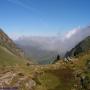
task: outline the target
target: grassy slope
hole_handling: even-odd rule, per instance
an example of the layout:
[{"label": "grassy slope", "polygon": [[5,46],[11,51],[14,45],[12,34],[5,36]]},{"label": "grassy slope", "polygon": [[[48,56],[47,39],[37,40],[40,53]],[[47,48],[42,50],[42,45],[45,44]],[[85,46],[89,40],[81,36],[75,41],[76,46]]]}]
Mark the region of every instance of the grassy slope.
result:
[{"label": "grassy slope", "polygon": [[6,49],[5,48],[0,46],[0,66],[13,66],[19,64],[24,64],[25,62],[23,58],[21,59],[18,57],[14,55]]},{"label": "grassy slope", "polygon": [[[58,62],[57,66],[56,64],[55,63],[53,68],[52,66],[52,68],[48,66],[49,68],[45,70],[44,68],[43,72],[44,70],[43,74],[41,74],[37,77],[36,81],[38,81],[38,84],[35,90],[82,90],[84,89],[81,89],[80,80],[80,78],[81,77],[84,76],[89,78],[87,79],[90,79],[90,68],[88,71],[87,68],[87,64],[86,66],[87,60],[90,60],[90,53],[84,53],[84,54],[79,57],[79,58],[74,60],[74,61],[66,63],[64,62]],[[85,90],[90,90],[90,89],[89,87],[90,85],[90,83],[86,84],[88,83],[84,83],[88,86],[85,88],[89,88],[89,89],[87,89]],[[55,69],[56,65],[57,67],[59,65],[60,67]],[[81,75],[79,77],[75,77],[79,74]],[[73,87],[76,85],[77,85],[77,87]],[[88,81],[83,81],[86,82]]]},{"label": "grassy slope", "polygon": [[40,75],[38,78],[40,85],[37,86],[38,89],[35,90],[44,90],[42,89],[49,90],[70,90],[73,86],[74,82],[73,77],[74,79],[73,74],[71,69],[59,69],[57,70],[48,70],[45,72],[43,73],[45,74]]},{"label": "grassy slope", "polygon": [[[1,46],[0,46],[0,80],[3,80],[3,83],[4,81],[7,81],[6,83],[8,82],[9,79],[9,84],[6,84],[5,83],[3,84],[4,87],[15,87],[17,83],[20,82],[20,84],[18,84],[19,86],[18,86],[19,90],[29,90],[29,88],[26,88],[25,84],[26,85],[26,83],[29,83],[29,80],[33,79],[31,77],[34,76],[32,75],[33,74],[33,68],[30,68],[26,64],[29,61],[26,61],[24,58],[18,57],[14,55],[5,48]],[[24,79],[24,80],[20,80],[20,79]],[[11,79],[13,77],[13,79]],[[26,79],[24,79],[25,77]],[[15,76],[14,76],[15,73]],[[19,73],[21,73],[19,74]],[[0,83],[1,84],[1,82]],[[2,87],[0,86],[0,87]]]},{"label": "grassy slope", "polygon": [[[10,71],[12,69],[16,72],[21,72],[27,75],[30,75],[32,73],[33,69],[34,68],[30,68],[26,65],[28,62],[27,60],[21,57],[18,57],[13,54],[5,48],[1,46],[0,47],[0,70]],[[30,63],[31,62],[29,62],[29,63]]]},{"label": "grassy slope", "polygon": [[[52,65],[48,65],[44,66],[44,65],[39,66],[41,65],[34,66],[36,65],[32,65],[28,67],[26,66],[26,62],[23,58],[19,58],[12,54],[4,48],[0,46],[0,67],[1,65],[0,69],[1,69],[8,66],[12,66],[11,69],[14,65],[17,73],[18,71],[22,72],[24,75],[24,77],[30,76],[29,77],[36,81],[37,85],[35,88],[35,90],[69,90],[73,89],[75,84],[77,84],[77,80],[76,82],[74,75],[75,76],[74,72],[82,71],[81,74],[87,76],[89,76],[90,78],[90,72],[85,73],[85,68],[87,67],[86,64],[87,60],[90,60],[90,53],[84,54],[81,55],[78,59],[78,60],[72,62],[74,63],[69,63],[61,62],[57,64]],[[11,84],[12,86],[12,84],[17,82],[21,76],[19,78],[15,77],[16,79],[13,80]],[[20,85],[23,85],[23,88],[25,84],[20,83],[22,84]],[[28,90],[28,89],[22,89],[24,90]],[[59,68],[56,67],[60,66],[59,67]],[[29,80],[28,78],[27,82]],[[80,90],[78,89],[77,89],[75,90]],[[7,69],[6,67],[5,69]],[[10,71],[10,68],[9,69]]]}]

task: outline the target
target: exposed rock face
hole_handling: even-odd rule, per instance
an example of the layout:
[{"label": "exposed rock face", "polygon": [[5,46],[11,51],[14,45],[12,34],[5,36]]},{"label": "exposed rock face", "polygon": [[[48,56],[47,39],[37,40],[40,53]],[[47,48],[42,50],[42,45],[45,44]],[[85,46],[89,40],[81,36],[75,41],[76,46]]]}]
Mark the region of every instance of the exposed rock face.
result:
[{"label": "exposed rock face", "polygon": [[0,29],[0,45],[4,46],[5,47],[15,55],[23,57],[21,56],[24,56],[24,52],[19,48],[18,48],[12,40],[4,33],[2,29]]},{"label": "exposed rock face", "polygon": [[30,90],[34,90],[32,89],[36,86],[36,82],[35,81],[31,79],[32,80],[30,80],[26,83],[26,87],[30,89]]},{"label": "exposed rock face", "polygon": [[[2,87],[11,88],[16,87],[20,90],[24,90],[23,88],[25,88],[25,90],[30,90],[34,90],[32,89],[36,86],[36,82],[30,78],[26,76],[21,76],[19,75],[18,77],[18,73],[10,72],[8,72],[1,75],[0,73],[0,87]],[[11,90],[11,89],[10,88],[10,90]]]}]

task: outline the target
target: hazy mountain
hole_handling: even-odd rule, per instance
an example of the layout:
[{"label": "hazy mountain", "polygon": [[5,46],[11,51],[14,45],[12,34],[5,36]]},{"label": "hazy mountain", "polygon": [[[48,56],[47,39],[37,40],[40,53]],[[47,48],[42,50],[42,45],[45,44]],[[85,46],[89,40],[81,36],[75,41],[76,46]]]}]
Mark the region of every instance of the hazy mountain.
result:
[{"label": "hazy mountain", "polygon": [[82,53],[87,53],[88,51],[89,49],[90,51],[90,36],[87,37],[78,44],[72,49],[70,49],[72,50],[68,52],[67,51],[66,56],[77,56]]},{"label": "hazy mountain", "polygon": [[58,34],[58,36],[50,37],[34,36],[27,36],[29,37],[25,36],[21,37],[15,41],[16,43],[17,44],[24,50],[27,56],[32,58],[34,60],[40,63],[45,62],[49,60],[51,61],[48,62],[52,62],[51,60],[52,60],[56,59],[52,57],[54,57],[58,54],[60,54],[62,56],[68,51],[69,51],[74,47],[81,41],[86,37],[90,35],[90,26],[83,28],[77,28],[72,30],[68,32],[63,34],[64,35],[59,36]]},{"label": "hazy mountain", "polygon": [[[22,45],[17,45],[20,46],[22,48],[25,53],[25,57],[26,56],[32,60],[33,60],[34,63],[38,63],[43,64],[52,63],[53,61],[54,59],[55,61],[56,55],[59,54],[55,51],[44,50],[39,48],[37,47],[39,46],[35,46],[29,45],[31,46],[27,45],[29,46],[25,45],[26,46]],[[34,43],[33,42],[33,44],[34,44]]]}]

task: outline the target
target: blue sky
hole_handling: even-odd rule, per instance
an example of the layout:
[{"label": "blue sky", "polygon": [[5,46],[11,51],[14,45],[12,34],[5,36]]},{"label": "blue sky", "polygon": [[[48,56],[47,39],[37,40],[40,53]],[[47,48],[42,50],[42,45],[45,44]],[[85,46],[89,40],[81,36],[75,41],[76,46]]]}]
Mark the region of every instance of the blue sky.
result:
[{"label": "blue sky", "polygon": [[48,36],[52,36],[58,34],[56,33],[61,33],[66,32],[73,29],[74,28],[80,27],[84,27],[88,25],[90,25],[90,0],[0,0],[0,27],[3,28],[6,33],[12,37],[16,35],[16,36],[27,35],[35,35]]}]

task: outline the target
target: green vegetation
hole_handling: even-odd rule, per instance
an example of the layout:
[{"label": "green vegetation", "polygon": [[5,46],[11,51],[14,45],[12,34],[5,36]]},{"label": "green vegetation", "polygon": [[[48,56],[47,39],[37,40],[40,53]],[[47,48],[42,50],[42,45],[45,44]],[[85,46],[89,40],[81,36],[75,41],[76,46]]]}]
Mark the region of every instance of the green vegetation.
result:
[{"label": "green vegetation", "polygon": [[[10,86],[15,86],[19,81],[19,90],[27,90],[31,87],[27,86],[30,82],[32,86],[32,90],[74,90],[72,89],[79,90],[89,90],[90,82],[90,71],[89,67],[90,67],[89,63],[90,59],[90,53],[83,53],[83,54],[79,56],[77,60],[73,58],[72,64],[71,62],[64,63],[66,62],[62,61],[61,59],[59,63],[59,60],[56,64],[44,65],[28,65],[27,67],[27,61],[22,58],[18,57],[14,55],[6,49],[5,48],[0,46],[0,71],[3,72],[3,76],[5,72],[7,76],[8,75],[7,72],[14,72],[11,74],[13,77],[13,73],[17,74],[13,78],[9,85]],[[84,79],[80,80],[83,76],[85,77]],[[34,83],[30,81],[33,80],[34,82]],[[78,75],[79,75],[79,77],[75,77]],[[6,83],[5,86],[8,86]]]},{"label": "green vegetation", "polygon": [[0,66],[4,66],[2,67],[7,66],[14,66],[18,64],[24,64],[25,62],[26,61],[22,58],[20,58],[16,56],[9,51],[5,48],[0,46]]},{"label": "green vegetation", "polygon": [[[39,83],[36,88],[35,90],[45,90],[43,89],[48,90],[71,90],[69,89],[73,88],[74,83],[74,79],[73,70],[68,67],[64,67],[66,68],[61,68],[54,70],[54,68],[53,68],[50,70],[47,69],[41,74],[37,77]],[[38,88],[40,89],[37,89]]]}]

